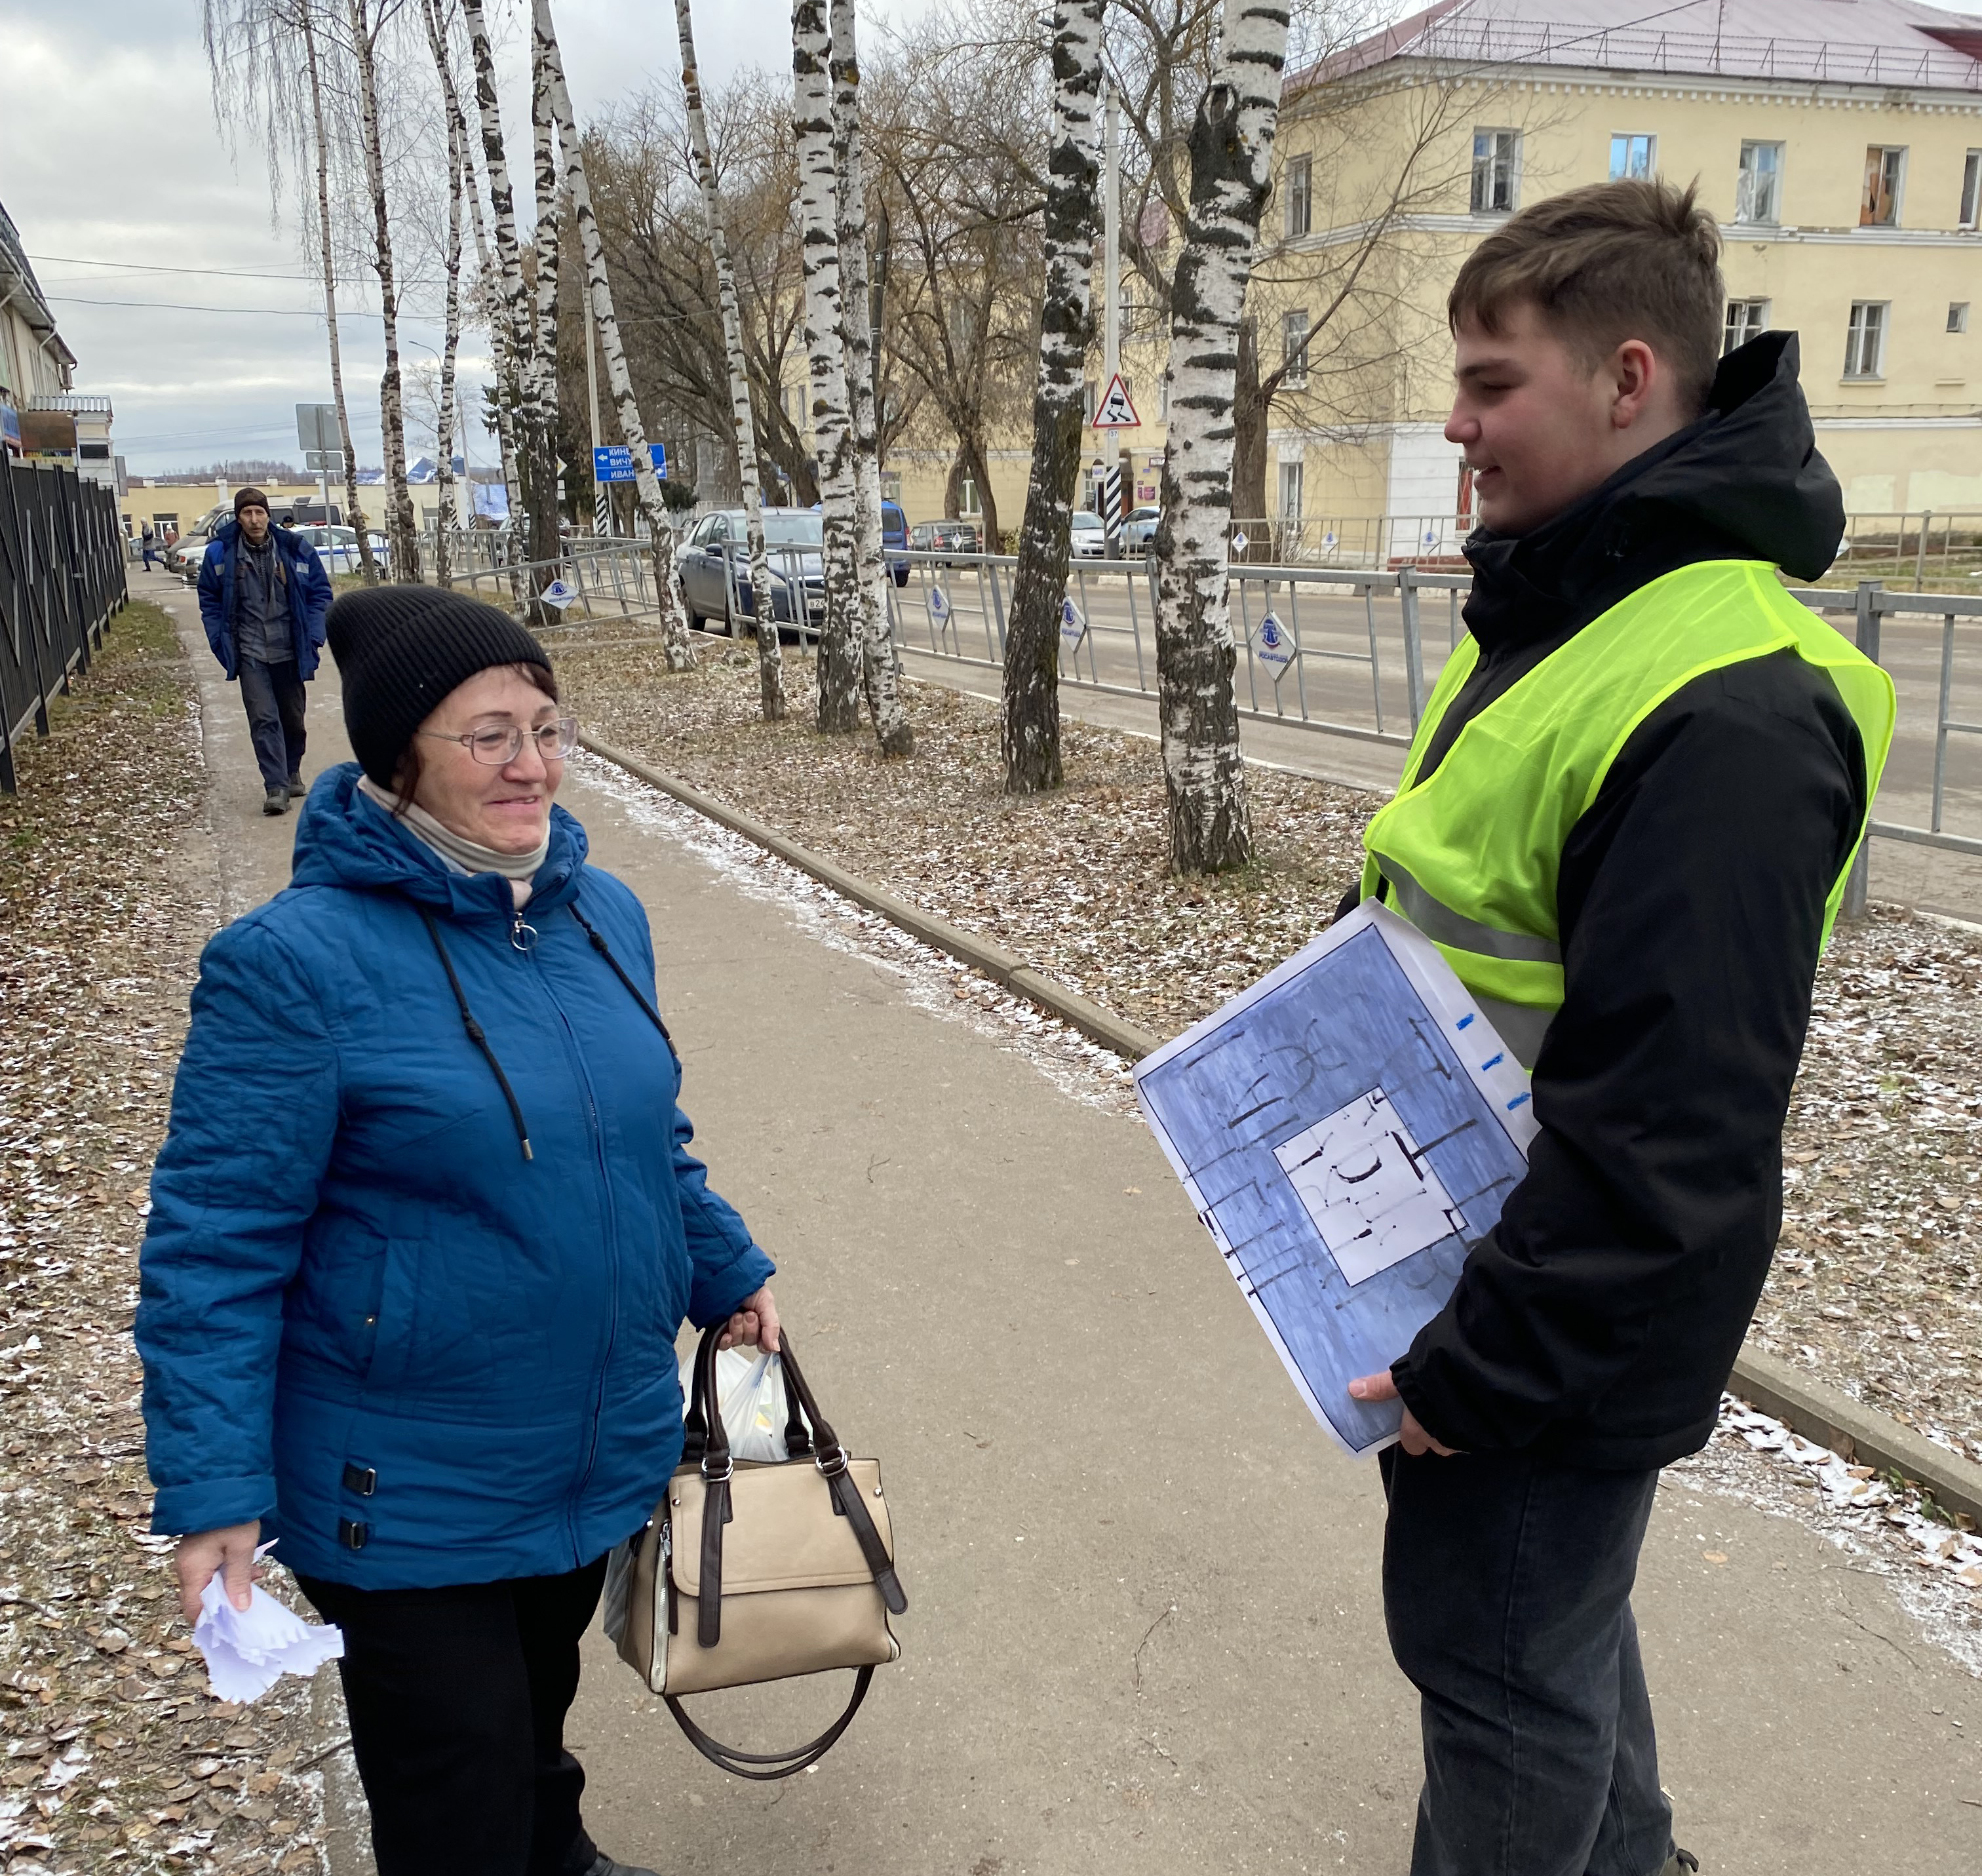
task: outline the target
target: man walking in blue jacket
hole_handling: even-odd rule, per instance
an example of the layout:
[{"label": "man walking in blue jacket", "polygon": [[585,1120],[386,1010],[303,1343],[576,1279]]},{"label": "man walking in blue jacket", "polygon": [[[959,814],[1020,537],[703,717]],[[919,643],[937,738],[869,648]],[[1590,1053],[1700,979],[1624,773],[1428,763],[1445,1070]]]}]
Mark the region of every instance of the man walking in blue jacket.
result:
[{"label": "man walking in blue jacket", "polygon": [[265,494],[246,486],[234,499],[235,519],[219,529],[205,550],[198,587],[202,620],[210,646],[230,681],[238,679],[265,789],[265,815],[286,813],[289,800],[306,793],[299,773],[305,746],[304,685],[316,671],[332,589],[315,548],[292,530],[272,526]]}]

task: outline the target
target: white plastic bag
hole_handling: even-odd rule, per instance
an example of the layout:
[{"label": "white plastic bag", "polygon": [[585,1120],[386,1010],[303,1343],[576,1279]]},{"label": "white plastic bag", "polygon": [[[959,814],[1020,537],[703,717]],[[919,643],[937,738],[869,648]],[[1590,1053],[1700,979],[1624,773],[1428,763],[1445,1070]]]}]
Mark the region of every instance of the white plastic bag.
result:
[{"label": "white plastic bag", "polygon": [[781,1362],[775,1354],[733,1347],[719,1352],[716,1359],[716,1384],[722,1416],[732,1458],[737,1460],[784,1461],[788,1457],[785,1433],[788,1409]]}]

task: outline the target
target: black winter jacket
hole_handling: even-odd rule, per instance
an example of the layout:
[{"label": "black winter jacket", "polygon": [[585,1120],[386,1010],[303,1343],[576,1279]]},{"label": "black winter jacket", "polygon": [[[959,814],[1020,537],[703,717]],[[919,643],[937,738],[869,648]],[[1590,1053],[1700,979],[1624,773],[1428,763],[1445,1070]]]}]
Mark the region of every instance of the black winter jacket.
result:
[{"label": "black winter jacket", "polygon": [[[1857,726],[1827,676],[1787,652],[1714,672],[1684,686],[1640,724],[1563,849],[1557,893],[1567,995],[1543,1040],[1532,1077],[1540,1135],[1497,1227],[1473,1248],[1452,1298],[1392,1370],[1403,1398],[1443,1444],[1475,1452],[1522,1449],[1604,1469],[1659,1467],[1705,1444],[1780,1231],[1781,1132],[1808,1022],[1825,903],[1866,812],[1865,757]],[[1560,516],[1519,539],[1477,532],[1466,546],[1476,581],[1464,613],[1480,659],[1428,753],[1427,775],[1469,719],[1603,611],[1656,576],[1709,558],[1760,558],[1811,579],[1830,563],[1843,529],[1839,486],[1815,447],[1791,334],[1769,333],[1723,359],[1704,417],[1634,460]]]}]

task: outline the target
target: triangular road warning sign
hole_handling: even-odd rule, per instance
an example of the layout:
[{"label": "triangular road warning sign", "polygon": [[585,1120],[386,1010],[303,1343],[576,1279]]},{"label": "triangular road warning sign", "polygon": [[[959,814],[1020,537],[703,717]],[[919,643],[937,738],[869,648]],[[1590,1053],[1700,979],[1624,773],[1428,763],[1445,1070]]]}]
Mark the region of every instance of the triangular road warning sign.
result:
[{"label": "triangular road warning sign", "polygon": [[1119,372],[1113,376],[1098,406],[1091,427],[1112,429],[1139,427],[1139,422],[1123,378]]}]

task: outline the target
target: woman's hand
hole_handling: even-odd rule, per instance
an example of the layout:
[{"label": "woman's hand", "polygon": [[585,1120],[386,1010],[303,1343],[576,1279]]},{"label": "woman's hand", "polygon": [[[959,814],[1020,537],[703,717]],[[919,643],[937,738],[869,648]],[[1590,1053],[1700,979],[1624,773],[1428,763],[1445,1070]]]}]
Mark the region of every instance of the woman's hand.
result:
[{"label": "woman's hand", "polygon": [[258,1520],[182,1537],[175,1555],[182,1611],[189,1626],[197,1621],[201,1612],[201,1598],[206,1585],[217,1573],[222,1574],[225,1593],[236,1610],[245,1611],[249,1607],[260,1527]]},{"label": "woman's hand", "polygon": [[[1406,1453],[1416,1457],[1430,1453],[1443,1457],[1455,1456],[1456,1450],[1441,1443],[1421,1425],[1407,1404],[1403,1407],[1400,1440]],[[1352,1397],[1364,1402],[1379,1403],[1399,1398],[1393,1378],[1388,1370],[1350,1380],[1347,1390]]]},{"label": "woman's hand", "polygon": [[736,1344],[762,1347],[766,1352],[778,1353],[780,1347],[779,1315],[772,1292],[767,1285],[743,1300],[719,1340],[718,1348],[727,1348]]}]

